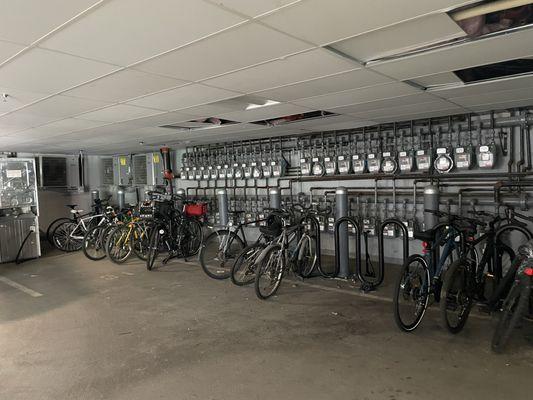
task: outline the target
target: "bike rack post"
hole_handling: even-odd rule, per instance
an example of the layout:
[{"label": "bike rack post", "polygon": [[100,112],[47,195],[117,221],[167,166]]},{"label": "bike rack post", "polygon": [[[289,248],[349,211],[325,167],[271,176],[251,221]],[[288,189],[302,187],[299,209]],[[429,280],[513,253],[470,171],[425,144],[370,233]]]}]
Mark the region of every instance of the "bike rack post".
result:
[{"label": "bike rack post", "polygon": [[[339,232],[336,242],[336,251],[335,251],[338,261],[336,268],[338,267],[337,276],[341,278],[347,278],[349,275],[349,261],[348,238],[348,231],[347,222],[344,222],[336,228]],[[347,189],[344,187],[338,187],[335,192],[336,216],[339,219],[348,216],[348,208]]]},{"label": "bike rack post", "polygon": [[[340,229],[342,224],[346,225],[351,224],[355,230],[355,270],[358,277],[364,282],[364,279],[361,279],[360,275],[361,267],[361,230],[359,224],[353,217],[346,216],[340,218],[335,222],[334,229],[335,255],[335,269],[333,274],[326,274],[325,277],[336,277],[340,271],[341,261],[341,257],[346,257],[346,263],[349,264],[349,252],[345,253],[340,252]],[[348,235],[346,231],[346,250],[349,251],[348,242]]]},{"label": "bike rack post", "polygon": [[269,204],[270,208],[276,209],[280,209],[281,207],[281,191],[276,187],[271,187],[268,192],[269,196]]},{"label": "bike rack post", "polygon": [[376,288],[383,283],[384,277],[384,268],[385,264],[384,253],[384,230],[386,226],[390,225],[394,225],[398,227],[402,231],[403,251],[403,261],[405,262],[409,256],[409,240],[407,227],[405,226],[403,222],[398,219],[394,218],[391,218],[384,220],[380,226],[378,234],[378,242],[379,264],[378,275],[376,279],[372,284],[372,289]]},{"label": "bike rack post", "polygon": [[217,200],[218,204],[219,218],[219,223],[223,226],[227,226],[229,222],[228,200],[226,188],[219,188],[216,192]]}]

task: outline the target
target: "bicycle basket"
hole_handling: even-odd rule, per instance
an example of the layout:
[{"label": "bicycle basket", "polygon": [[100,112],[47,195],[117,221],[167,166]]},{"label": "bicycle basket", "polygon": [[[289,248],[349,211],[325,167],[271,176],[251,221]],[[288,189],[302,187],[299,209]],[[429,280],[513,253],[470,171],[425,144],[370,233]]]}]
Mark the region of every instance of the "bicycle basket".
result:
[{"label": "bicycle basket", "polygon": [[207,204],[205,203],[198,203],[194,204],[186,204],[184,208],[184,212],[186,216],[191,217],[202,217],[206,215],[208,210],[207,209]]},{"label": "bicycle basket", "polygon": [[266,225],[259,228],[261,233],[269,237],[276,237],[280,235],[282,231],[282,225],[281,217],[277,215],[269,215],[266,219]]}]

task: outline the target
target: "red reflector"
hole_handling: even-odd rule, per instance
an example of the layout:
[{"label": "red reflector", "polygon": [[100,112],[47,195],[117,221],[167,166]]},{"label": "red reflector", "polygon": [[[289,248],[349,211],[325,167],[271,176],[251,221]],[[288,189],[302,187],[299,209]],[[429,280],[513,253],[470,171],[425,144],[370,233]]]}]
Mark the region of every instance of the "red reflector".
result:
[{"label": "red reflector", "polygon": [[428,248],[429,245],[428,242],[424,241],[422,242],[422,246],[424,249]]},{"label": "red reflector", "polygon": [[524,269],[524,274],[531,277],[533,276],[533,268],[529,267]]}]

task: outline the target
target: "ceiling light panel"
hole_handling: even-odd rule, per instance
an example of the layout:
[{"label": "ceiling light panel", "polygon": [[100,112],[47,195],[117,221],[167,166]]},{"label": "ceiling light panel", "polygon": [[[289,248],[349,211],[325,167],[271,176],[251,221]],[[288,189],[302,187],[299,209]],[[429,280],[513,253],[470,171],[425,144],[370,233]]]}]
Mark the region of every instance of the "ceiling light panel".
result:
[{"label": "ceiling light panel", "polygon": [[355,1],[351,0],[308,0],[286,8],[260,19],[266,24],[319,45],[327,44],[390,25],[440,10],[449,8],[468,3],[468,1],[452,0],[415,0],[403,1],[400,6],[396,0]]},{"label": "ceiling light panel", "polygon": [[43,47],[62,51],[72,54],[125,66],[148,58],[206,36],[244,21],[241,17],[203,1],[193,0],[161,0],[154,2],[143,0],[113,0],[103,5],[76,23],[65,28],[41,44]]},{"label": "ceiling light panel", "polygon": [[112,74],[63,93],[67,95],[83,98],[116,102],[120,102],[163,90],[186,85],[188,82],[175,79],[146,73],[130,69],[126,69]]},{"label": "ceiling light panel", "polygon": [[136,66],[136,68],[145,71],[193,81],[204,79],[298,52],[311,48],[308,44],[284,34],[258,24],[251,23],[240,26],[205,39]]},{"label": "ceiling light panel", "polygon": [[83,59],[68,55],[37,48],[33,48],[0,68],[0,86],[29,91],[52,94],[83,83],[116,70],[116,66]]},{"label": "ceiling light panel", "polygon": [[514,32],[451,46],[393,60],[370,64],[369,67],[376,71],[401,80],[412,79],[428,75],[457,70],[469,67],[494,63],[511,59],[527,57],[533,54],[532,29],[525,29]]},{"label": "ceiling light panel", "polygon": [[[425,16],[416,19],[394,25],[354,37],[331,45],[331,47],[358,60],[366,62],[388,56],[401,53],[432,44],[466,36],[466,33],[445,13],[438,13]],[[419,34],[424,31],[423,35]]]},{"label": "ceiling light panel", "polygon": [[124,104],[120,104],[76,116],[79,118],[105,122],[119,122],[156,114],[160,113],[162,111]]},{"label": "ceiling light panel", "polygon": [[256,94],[265,97],[285,101],[289,101],[352,89],[365,87],[385,83],[389,83],[393,81],[375,72],[363,69],[360,69],[322,78],[312,80],[292,85],[285,86],[255,93]]},{"label": "ceiling light panel", "polygon": [[368,102],[383,99],[397,97],[420,92],[419,90],[403,83],[398,82],[394,83],[375,86],[366,88],[356,89],[304,99],[294,101],[295,104],[315,109],[323,109],[327,110],[333,108],[354,104]]},{"label": "ceiling light panel", "polygon": [[297,3],[301,0],[263,0],[259,1],[241,0],[212,0],[212,2],[246,15],[250,17],[256,17],[266,13],[275,11],[280,8],[292,3]]},{"label": "ceiling light panel", "polygon": [[356,65],[351,62],[334,55],[327,51],[322,49],[316,49],[274,61],[211,79],[205,82],[214,86],[237,91],[244,93],[250,93],[304,81],[325,76],[356,69]]},{"label": "ceiling light panel", "polygon": [[226,90],[198,84],[192,84],[183,87],[151,95],[134,100],[128,103],[135,105],[154,108],[169,111],[177,110],[207,103],[209,103],[228,98],[235,97],[238,93]]},{"label": "ceiling light panel", "polygon": [[16,1],[3,1],[0,5],[0,39],[26,44],[30,44],[48,33],[83,11],[100,1],[94,0],[77,0],[73,1],[55,0],[26,0],[22,1],[18,0]]}]

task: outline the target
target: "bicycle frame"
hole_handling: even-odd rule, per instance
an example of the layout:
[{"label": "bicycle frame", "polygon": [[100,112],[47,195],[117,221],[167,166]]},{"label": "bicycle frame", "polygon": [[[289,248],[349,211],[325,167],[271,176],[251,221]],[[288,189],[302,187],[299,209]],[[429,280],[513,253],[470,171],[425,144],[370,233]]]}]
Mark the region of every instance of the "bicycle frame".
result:
[{"label": "bicycle frame", "polygon": [[70,237],[77,240],[83,240],[84,236],[78,236],[73,234],[81,227],[83,228],[83,232],[87,232],[88,228],[86,222],[87,221],[91,222],[92,220],[96,218],[100,218],[100,222],[96,225],[99,226],[106,221],[106,217],[105,214],[99,214],[95,215],[92,215],[88,217],[82,218],[79,220],[76,226],[72,231],[70,234]]}]

